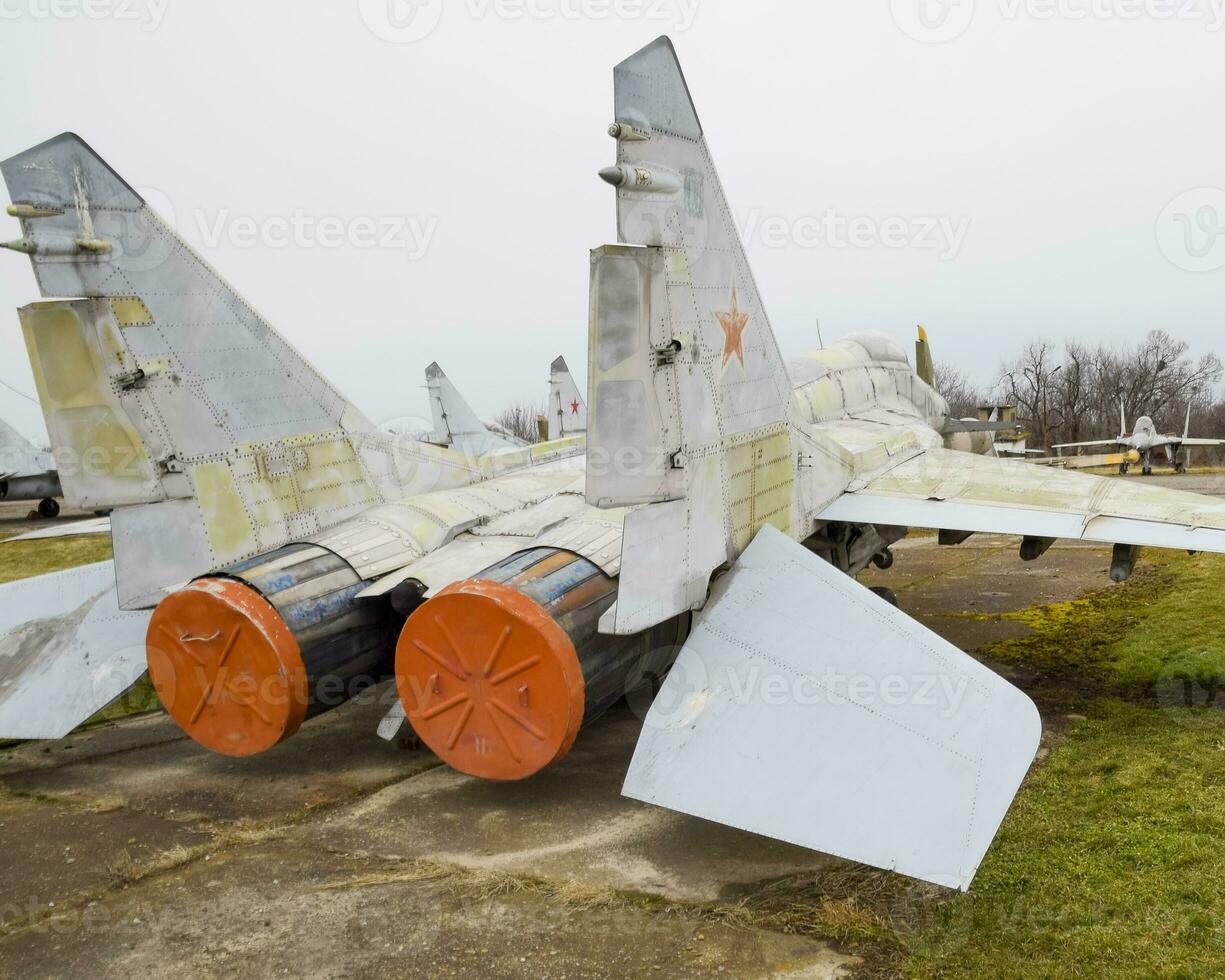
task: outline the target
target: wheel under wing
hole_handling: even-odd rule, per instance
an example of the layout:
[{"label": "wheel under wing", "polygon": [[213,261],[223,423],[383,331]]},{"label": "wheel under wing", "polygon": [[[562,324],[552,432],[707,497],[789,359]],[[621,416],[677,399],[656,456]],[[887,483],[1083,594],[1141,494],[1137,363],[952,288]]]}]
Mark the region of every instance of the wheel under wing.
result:
[{"label": "wheel under wing", "polygon": [[125,691],[146,671],[145,635],[151,612],[119,610],[113,562],[108,561],[0,585],[0,732],[6,738],[53,739],[63,737]]},{"label": "wheel under wing", "polygon": [[716,586],[649,713],[622,791],[626,796],[950,887],[967,889],[1036,752],[1042,728],[1037,710],[1027,695],[768,524]]},{"label": "wheel under wing", "polygon": [[819,520],[923,527],[972,532],[1015,534],[1048,539],[1066,538],[1115,544],[1217,552],[1225,552],[1225,500],[1110,478],[1063,472],[1022,462],[975,456],[947,450],[930,450],[904,462],[837,499],[819,515]]}]

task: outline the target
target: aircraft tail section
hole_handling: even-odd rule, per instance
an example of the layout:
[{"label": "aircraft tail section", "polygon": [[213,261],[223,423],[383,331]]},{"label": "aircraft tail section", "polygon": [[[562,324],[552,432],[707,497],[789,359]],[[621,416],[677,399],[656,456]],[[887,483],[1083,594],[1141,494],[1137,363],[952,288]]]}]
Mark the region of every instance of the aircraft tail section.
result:
[{"label": "aircraft tail section", "polygon": [[20,310],[22,326],[66,498],[76,507],[112,509],[120,601],[128,608],[155,600],[161,588],[328,527],[381,500],[469,481],[474,468],[460,457],[381,433],[157,215],[136,191],[74,134],[63,134],[0,164],[23,235],[7,247],[29,255],[43,299]]},{"label": "aircraft tail section", "polygon": [[587,501],[601,507],[651,503],[626,519],[619,603],[600,628],[621,633],[642,629],[703,602],[711,570],[738,554],[767,522],[789,533],[798,528],[793,491],[797,436],[792,423],[792,387],[671,41],[661,37],[617,66],[614,72],[616,163],[599,173],[615,189],[619,243],[594,250],[591,260]]},{"label": "aircraft tail section", "polygon": [[553,440],[583,433],[587,430],[587,405],[572,376],[564,357],[560,356],[552,362],[550,372],[548,423],[547,440]]},{"label": "aircraft tail section", "polygon": [[503,449],[524,447],[525,442],[504,432],[497,432],[479,418],[436,361],[427,367],[425,374],[433,424],[432,441],[439,445],[452,447],[475,457]]},{"label": "aircraft tail section", "polygon": [[935,368],[927,333],[920,325],[917,329],[918,335],[915,346],[916,358],[916,375],[930,386],[935,387]]}]

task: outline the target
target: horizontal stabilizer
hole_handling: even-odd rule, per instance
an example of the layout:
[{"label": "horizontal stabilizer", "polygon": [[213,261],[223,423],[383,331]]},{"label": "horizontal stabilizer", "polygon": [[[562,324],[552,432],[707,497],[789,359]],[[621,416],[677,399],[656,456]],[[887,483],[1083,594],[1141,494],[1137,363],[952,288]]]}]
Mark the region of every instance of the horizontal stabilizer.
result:
[{"label": "horizontal stabilizer", "polygon": [[85,535],[110,534],[110,518],[102,517],[43,528],[4,539],[1,543],[10,543],[22,541],[38,540]]},{"label": "horizontal stabilizer", "polygon": [[0,739],[51,739],[63,737],[129,688],[146,670],[145,637],[150,611],[126,612],[118,609],[113,562],[108,561],[0,585]]},{"label": "horizontal stabilizer", "polygon": [[771,526],[766,526],[720,581],[649,712],[623,788],[626,796],[950,887],[967,888],[1036,753],[1042,726],[1031,700],[995,674]]},{"label": "horizontal stabilizer", "polygon": [[1018,426],[1015,421],[1002,421],[996,420],[988,421],[968,419],[948,418],[942,430],[943,435],[958,432],[999,432],[1016,430]]}]

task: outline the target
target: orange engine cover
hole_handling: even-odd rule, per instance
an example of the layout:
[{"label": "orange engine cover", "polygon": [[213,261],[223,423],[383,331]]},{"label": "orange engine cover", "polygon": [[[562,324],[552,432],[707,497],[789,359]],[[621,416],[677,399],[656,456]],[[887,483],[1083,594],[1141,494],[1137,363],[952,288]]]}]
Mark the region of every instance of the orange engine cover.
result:
[{"label": "orange engine cover", "polygon": [[441,759],[462,772],[492,780],[514,780],[529,777],[562,758],[573,745],[584,718],[585,682],[574,644],[565,631],[539,604],[515,588],[493,581],[467,580],[451,584],[412,613],[399,637],[396,654],[396,680],[401,701],[417,734]]}]

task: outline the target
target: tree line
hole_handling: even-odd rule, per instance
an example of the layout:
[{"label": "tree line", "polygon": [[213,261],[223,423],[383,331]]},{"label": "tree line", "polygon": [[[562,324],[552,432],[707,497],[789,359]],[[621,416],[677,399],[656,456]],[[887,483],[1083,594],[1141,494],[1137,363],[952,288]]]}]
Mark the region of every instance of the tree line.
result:
[{"label": "tree line", "polygon": [[1151,331],[1135,345],[1088,344],[1074,339],[1059,344],[1043,339],[1027,341],[1018,354],[1002,363],[992,382],[982,386],[948,363],[937,365],[936,384],[957,417],[976,417],[978,405],[1014,405],[1021,427],[1029,432],[1030,447],[1047,449],[1056,444],[1110,438],[1120,434],[1120,404],[1125,408],[1129,432],[1138,416],[1151,415],[1159,432],[1182,433],[1187,407],[1191,407],[1192,436],[1225,437],[1225,405],[1218,388],[1225,370],[1217,354],[1192,355],[1189,344],[1160,329]]}]

